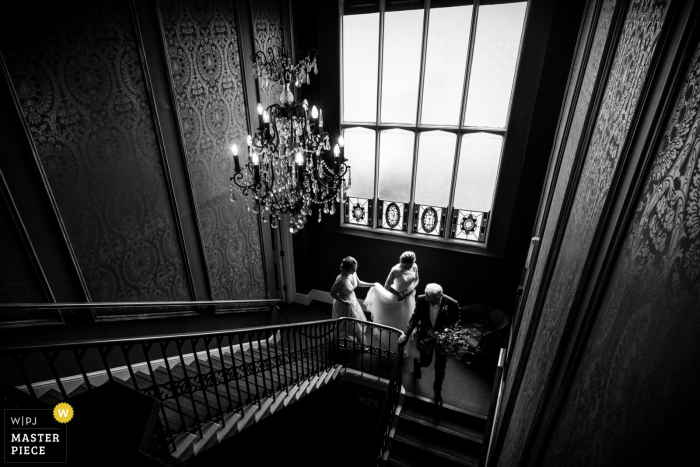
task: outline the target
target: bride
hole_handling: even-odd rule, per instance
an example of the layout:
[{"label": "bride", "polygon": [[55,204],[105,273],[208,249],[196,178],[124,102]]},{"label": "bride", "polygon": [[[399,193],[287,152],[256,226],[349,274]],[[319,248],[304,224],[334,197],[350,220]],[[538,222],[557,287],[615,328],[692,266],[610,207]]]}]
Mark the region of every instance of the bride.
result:
[{"label": "bride", "polygon": [[396,328],[403,331],[406,327],[415,308],[415,290],[419,282],[418,267],[416,263],[416,255],[411,251],[406,251],[400,255],[400,263],[392,268],[383,287],[378,283],[369,291],[364,303],[368,310],[372,312],[374,322]]}]

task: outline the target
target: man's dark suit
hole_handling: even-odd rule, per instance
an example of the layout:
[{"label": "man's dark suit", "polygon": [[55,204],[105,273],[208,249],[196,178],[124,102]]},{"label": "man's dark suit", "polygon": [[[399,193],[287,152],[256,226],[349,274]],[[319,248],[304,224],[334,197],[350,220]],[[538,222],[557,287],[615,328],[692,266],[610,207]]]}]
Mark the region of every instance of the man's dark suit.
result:
[{"label": "man's dark suit", "polygon": [[[447,327],[454,325],[459,320],[459,305],[457,301],[448,296],[443,294],[439,306],[439,311],[436,319],[436,323],[432,323],[430,319],[430,305],[426,298],[426,295],[421,295],[417,297],[415,310],[410,319],[408,326],[404,332],[409,337],[420,322],[420,328],[417,338],[417,343],[420,353],[420,367],[428,367],[432,361],[434,349],[430,342],[433,334],[441,332]],[[433,387],[435,393],[439,394],[442,388],[447,360],[447,356],[439,353],[436,355],[435,370],[435,379]]]}]

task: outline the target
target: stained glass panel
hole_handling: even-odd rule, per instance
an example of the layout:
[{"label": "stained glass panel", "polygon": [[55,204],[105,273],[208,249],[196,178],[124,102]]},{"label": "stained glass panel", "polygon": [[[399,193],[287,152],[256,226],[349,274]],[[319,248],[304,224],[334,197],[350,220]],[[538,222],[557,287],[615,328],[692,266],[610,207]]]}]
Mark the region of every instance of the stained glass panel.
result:
[{"label": "stained glass panel", "polygon": [[387,201],[379,201],[379,227],[392,230],[405,231],[407,230],[407,204],[401,202]]},{"label": "stained glass panel", "polygon": [[414,212],[414,231],[418,233],[428,235],[440,237],[444,235],[444,229],[446,209],[441,207],[416,205]]},{"label": "stained glass panel", "polygon": [[451,238],[480,242],[485,242],[489,216],[489,212],[483,212],[464,210],[457,210],[453,216]]},{"label": "stained glass panel", "polygon": [[355,225],[372,226],[372,201],[364,198],[350,197],[346,197],[344,207],[345,223]]}]

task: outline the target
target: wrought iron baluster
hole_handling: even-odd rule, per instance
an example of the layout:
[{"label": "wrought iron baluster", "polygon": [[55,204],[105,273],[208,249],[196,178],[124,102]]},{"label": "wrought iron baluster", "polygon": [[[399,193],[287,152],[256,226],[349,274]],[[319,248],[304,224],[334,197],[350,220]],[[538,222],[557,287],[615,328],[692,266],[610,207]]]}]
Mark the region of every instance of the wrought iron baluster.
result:
[{"label": "wrought iron baluster", "polygon": [[308,324],[304,329],[302,336],[304,340],[304,357],[306,364],[307,371],[305,379],[310,379],[313,373],[312,370],[311,358],[312,356],[310,352],[311,350],[309,343],[309,339],[308,334],[310,326],[309,328]]},{"label": "wrought iron baluster", "polygon": [[247,332],[248,340],[248,348],[250,352],[251,362],[252,376],[255,384],[256,394],[255,392],[254,404],[256,401],[261,408],[261,401],[260,392],[257,375],[258,369],[255,359],[255,353],[252,340],[252,332]]},{"label": "wrought iron baluster", "polygon": [[92,389],[92,386],[87,375],[82,362],[82,358],[87,350],[88,349],[83,349],[79,352],[77,349],[73,349],[73,354],[76,361],[83,377],[88,390]]},{"label": "wrought iron baluster", "polygon": [[168,376],[170,389],[173,395],[177,408],[178,414],[181,420],[181,427],[179,431],[185,431],[188,429],[182,408],[180,400],[180,396],[177,384],[173,377],[168,358],[166,348],[168,344],[163,341],[160,341],[159,344],[164,361]]},{"label": "wrought iron baluster", "polygon": [[126,346],[122,344],[120,347],[124,356],[125,360],[130,376],[130,380],[134,386],[135,390],[139,390],[138,384],[136,380],[135,376],[129,357],[129,353],[133,347],[133,344]]},{"label": "wrought iron baluster", "polygon": [[108,361],[107,363],[107,358],[113,348],[112,346],[107,346],[106,351],[100,346],[98,346],[98,350],[100,355],[106,371],[110,382],[113,382],[114,380]]},{"label": "wrought iron baluster", "polygon": [[[300,356],[297,345],[297,326],[292,329],[292,336],[294,351],[294,362],[296,369],[296,374],[295,383],[299,383],[302,379],[303,374],[300,370],[299,365]],[[303,364],[302,369],[303,371]]]},{"label": "wrought iron baluster", "polygon": [[[154,395],[158,400],[162,402],[163,398],[155,376],[149,353],[153,343],[146,343],[141,345],[144,354],[152,384]],[[165,406],[161,403],[161,418],[165,426],[166,438],[170,440],[173,450],[176,448],[174,438],[174,433],[171,427],[165,411]]]},{"label": "wrought iron baluster", "polygon": [[[246,387],[248,396],[246,404],[251,404],[255,402],[254,398],[251,400],[252,395],[249,378],[248,363],[247,365],[243,343],[244,345],[243,333],[238,335],[239,340],[238,341],[239,351],[241,356],[244,375],[246,383]],[[256,385],[257,388],[257,382]]]},{"label": "wrought iron baluster", "polygon": [[[279,359],[276,350],[276,333],[273,328],[272,335],[267,340],[267,349],[268,359],[271,365],[270,367],[270,371],[272,391],[273,394],[279,390],[281,382],[280,373],[279,363]],[[271,338],[274,343],[275,348],[273,357],[270,354],[270,342]],[[274,379],[274,369],[277,373],[277,384],[275,384]]]},{"label": "wrought iron baluster", "polygon": [[[240,379],[238,374],[236,362],[235,357],[235,353],[233,349],[233,345],[232,343],[233,339],[233,335],[227,335],[228,339],[231,359],[232,363],[233,372],[235,376],[237,394],[238,396],[238,408],[240,408],[242,413],[243,404],[245,404],[241,395],[240,386]],[[248,384],[247,379],[246,380],[246,384]],[[244,366],[245,369],[245,363]]]},{"label": "wrought iron baluster", "polygon": [[53,355],[50,355],[50,352],[43,352],[49,366],[50,370],[62,395],[65,401],[67,398],[67,393],[57,372],[55,367],[54,362],[58,355],[59,351],[53,352]]},{"label": "wrought iron baluster", "polygon": [[[206,383],[203,374],[201,370],[200,364],[197,353],[197,349],[196,342],[200,339],[196,338],[190,339],[190,343],[192,347],[192,354],[194,358],[194,362],[196,367],[197,377],[200,386],[199,389],[200,391],[201,389],[207,413],[204,421],[212,419],[211,410],[206,392]],[[187,373],[187,366],[182,370]]]},{"label": "wrought iron baluster", "polygon": [[[280,350],[276,350],[278,352],[281,352],[281,364],[283,368],[284,379],[284,383],[283,387],[288,394],[290,383],[290,379],[287,375],[287,367],[288,363],[287,358],[287,354],[285,350],[285,345],[284,332],[286,328],[279,330],[280,336]],[[276,344],[276,349],[277,349],[277,342]],[[290,370],[291,373],[291,367]]]},{"label": "wrought iron baluster", "polygon": [[261,331],[256,332],[256,337],[258,344],[258,352],[260,360],[260,373],[262,381],[263,387],[263,392],[262,397],[267,396],[267,385],[265,379],[265,361],[263,357],[262,348],[262,342],[260,338]]},{"label": "wrought iron baluster", "polygon": [[182,346],[187,340],[184,339],[180,340],[176,340],[175,343],[177,352],[184,376],[187,392],[193,411],[194,415],[194,424],[198,426],[200,425],[199,413],[198,412],[196,402],[195,402],[193,385],[191,381],[189,376],[189,372],[185,363],[184,358],[182,351]]},{"label": "wrought iron baluster", "polygon": [[[219,394],[218,385],[218,380],[216,376],[216,372],[212,363],[210,354],[209,345],[211,341],[211,337],[205,337],[204,340],[206,353],[209,364],[209,374],[212,379],[212,382],[214,390],[215,398],[217,402],[218,406],[217,416],[222,418],[224,413]],[[199,359],[198,358],[197,354],[195,354],[195,358]]]},{"label": "wrought iron baluster", "polygon": [[13,359],[22,379],[26,386],[29,392],[33,397],[38,398],[31,383],[24,369],[24,362],[28,356],[28,354],[22,354],[19,356],[15,353],[12,354]]},{"label": "wrought iron baluster", "polygon": [[[222,341],[223,337],[219,335],[216,338],[218,354],[221,367],[221,372],[224,380],[224,384],[226,388],[226,393],[228,402],[228,406],[226,410],[227,413],[232,411],[232,398],[230,393],[229,382],[228,376],[222,349]],[[210,361],[211,364],[211,357],[209,357]]]}]

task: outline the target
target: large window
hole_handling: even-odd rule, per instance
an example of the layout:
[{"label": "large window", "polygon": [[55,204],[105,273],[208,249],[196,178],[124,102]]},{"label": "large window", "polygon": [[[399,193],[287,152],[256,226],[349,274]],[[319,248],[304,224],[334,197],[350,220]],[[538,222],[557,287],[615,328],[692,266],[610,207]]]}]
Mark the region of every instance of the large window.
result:
[{"label": "large window", "polygon": [[423,1],[381,0],[375,4],[345,0],[342,20],[342,125],[345,141],[345,156],[352,168],[352,180],[343,208],[344,224],[352,227],[449,242],[486,242],[507,128],[508,115],[527,2],[430,0]]}]

